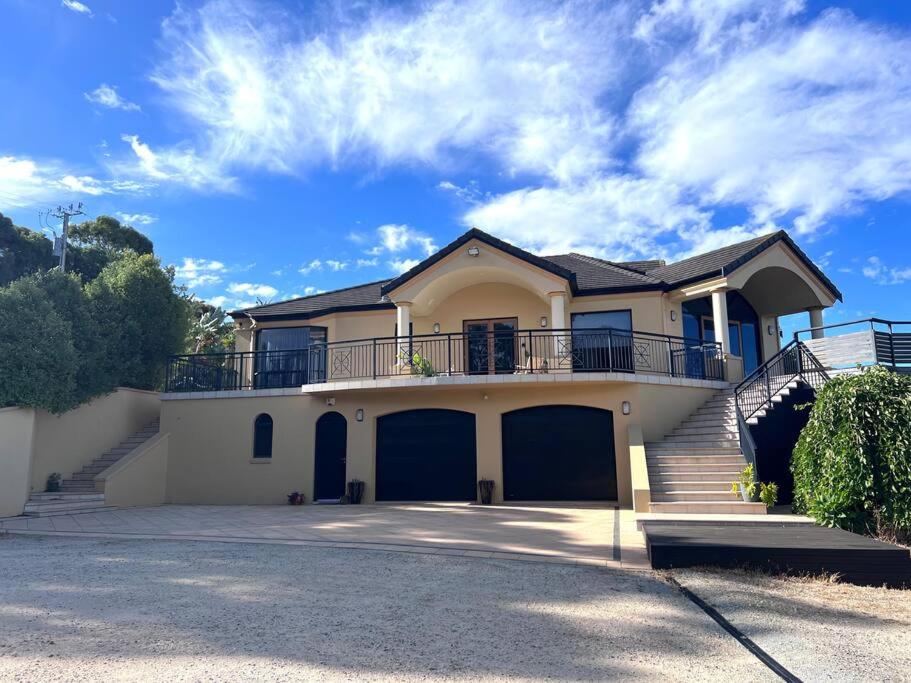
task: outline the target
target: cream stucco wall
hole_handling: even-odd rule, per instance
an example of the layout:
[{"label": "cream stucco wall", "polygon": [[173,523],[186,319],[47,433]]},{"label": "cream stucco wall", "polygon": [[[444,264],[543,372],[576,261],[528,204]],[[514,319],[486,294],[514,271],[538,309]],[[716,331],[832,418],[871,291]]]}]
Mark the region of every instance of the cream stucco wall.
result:
[{"label": "cream stucco wall", "polygon": [[104,492],[106,505],[121,507],[150,506],[161,505],[166,500],[169,435],[165,433],[160,433],[96,477],[96,486]]},{"label": "cream stucco wall", "polygon": [[29,408],[0,408],[0,518],[10,516],[20,515],[28,498],[29,490],[31,459],[36,419],[36,410]]},{"label": "cream stucco wall", "polygon": [[518,329],[540,329],[540,317],[545,316],[550,317],[550,306],[548,302],[526,289],[514,285],[498,283],[484,283],[467,287],[450,295],[425,316],[413,318],[414,334],[433,334],[433,323],[439,322],[442,332],[463,332],[463,321],[496,318],[518,318]]},{"label": "cream stucco wall", "polygon": [[31,491],[45,491],[48,474],[58,472],[66,479],[106,451],[149,424],[159,415],[160,398],[158,393],[125,388],[119,388],[110,394],[100,397],[61,415],[54,415],[42,410],[37,410],[31,476]]},{"label": "cream stucco wall", "polygon": [[[366,502],[374,501],[376,418],[389,413],[420,408],[439,408],[466,411],[475,414],[477,431],[477,475],[497,481],[496,500],[502,500],[501,415],[509,410],[542,405],[577,405],[601,408],[613,411],[619,499],[621,505],[632,506],[628,432],[630,424],[642,424],[647,440],[668,432],[714,393],[712,389],[662,385],[652,387],[629,382],[581,386],[461,387],[341,392],[333,397],[334,405],[327,405],[328,398],[302,395],[167,400],[162,403],[162,431],[170,434],[167,499],[171,503],[280,504],[291,490],[301,490],[310,501],[313,493],[315,422],[325,412],[338,411],[348,422],[347,479],[357,478],[366,481]],[[273,457],[267,461],[252,459],[253,420],[264,411],[273,418]],[[631,416],[622,415],[622,401],[631,402]],[[356,410],[364,409],[364,422],[356,422]],[[559,468],[559,453],[554,454],[554,466]]]}]

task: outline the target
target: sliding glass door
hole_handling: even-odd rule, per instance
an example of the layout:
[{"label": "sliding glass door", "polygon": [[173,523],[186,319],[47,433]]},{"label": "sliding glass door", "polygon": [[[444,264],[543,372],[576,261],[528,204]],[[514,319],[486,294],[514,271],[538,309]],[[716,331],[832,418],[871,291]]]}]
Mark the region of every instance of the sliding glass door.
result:
[{"label": "sliding glass door", "polygon": [[260,330],[257,334],[257,352],[254,367],[254,388],[288,388],[325,380],[325,356],[326,328],[308,326],[304,327],[272,328]]}]

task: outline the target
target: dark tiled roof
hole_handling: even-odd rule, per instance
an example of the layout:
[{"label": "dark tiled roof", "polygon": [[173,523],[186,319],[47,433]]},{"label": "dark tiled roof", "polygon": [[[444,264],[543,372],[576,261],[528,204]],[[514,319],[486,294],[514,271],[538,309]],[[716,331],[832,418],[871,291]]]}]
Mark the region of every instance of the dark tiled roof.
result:
[{"label": "dark tiled roof", "polygon": [[236,318],[249,315],[255,318],[301,318],[314,317],[341,310],[366,310],[388,308],[394,308],[394,304],[384,300],[380,290],[387,280],[376,282],[255,307],[232,312],[230,315]]},{"label": "dark tiled roof", "polygon": [[546,256],[545,259],[575,273],[577,284],[577,294],[591,294],[607,290],[622,290],[627,291],[639,289],[662,289],[663,282],[648,275],[598,258],[576,253],[561,255]]},{"label": "dark tiled roof", "polygon": [[636,261],[613,262],[618,266],[638,271],[643,273],[647,273],[656,268],[666,265],[665,260],[642,260]]},{"label": "dark tiled roof", "polygon": [[247,315],[261,319],[305,319],[340,311],[391,309],[395,307],[384,295],[418,274],[474,237],[536,266],[565,278],[576,295],[586,295],[654,290],[669,290],[686,284],[724,275],[739,267],[778,241],[784,241],[840,301],[843,297],[835,286],[783,231],[741,242],[670,264],[657,260],[616,263],[577,253],[540,257],[520,249],[476,229],[472,229],[452,243],[399,277],[277,303],[231,312],[235,319]]},{"label": "dark tiled roof", "polygon": [[837,299],[842,300],[842,295],[838,289],[795,243],[784,230],[721,248],[648,271],[649,276],[661,279],[673,288],[713,277],[723,276],[738,268],[779,241],[784,241]]}]

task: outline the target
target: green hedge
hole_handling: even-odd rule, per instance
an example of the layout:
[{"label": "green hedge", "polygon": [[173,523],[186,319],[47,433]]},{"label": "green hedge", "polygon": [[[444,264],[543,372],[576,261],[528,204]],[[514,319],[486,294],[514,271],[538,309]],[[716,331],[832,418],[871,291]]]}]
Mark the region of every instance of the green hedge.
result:
[{"label": "green hedge", "polygon": [[812,516],[821,524],[840,527],[863,533],[887,529],[905,536],[911,533],[911,377],[900,375],[881,367],[874,367],[854,375],[843,375],[830,380],[819,393],[794,451],[791,467],[794,475],[794,511]]}]

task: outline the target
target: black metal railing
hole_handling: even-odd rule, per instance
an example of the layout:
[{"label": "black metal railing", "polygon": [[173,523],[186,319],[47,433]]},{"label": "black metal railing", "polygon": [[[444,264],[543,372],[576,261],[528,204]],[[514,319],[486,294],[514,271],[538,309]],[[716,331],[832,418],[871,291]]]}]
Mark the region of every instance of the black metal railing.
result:
[{"label": "black metal railing", "polygon": [[502,330],[377,338],[314,344],[301,350],[245,352],[224,354],[174,356],[169,361],[166,378],[166,392],[176,392],[279,388],[334,381],[384,378],[405,375],[460,375],[617,372],[663,375],[696,379],[724,380],[723,356],[719,344],[664,335],[614,329],[578,330]]},{"label": "black metal railing", "polygon": [[793,381],[800,380],[818,390],[829,378],[821,364],[801,341],[792,341],[768,361],[760,366],[743,380],[734,390],[737,415],[745,421],[763,409],[772,407],[774,397]]}]

